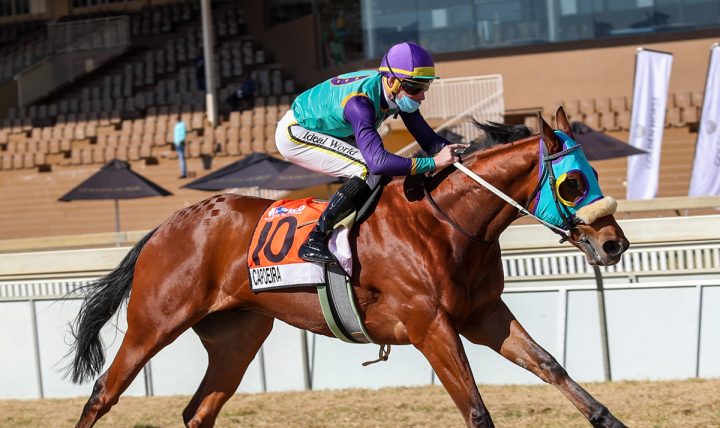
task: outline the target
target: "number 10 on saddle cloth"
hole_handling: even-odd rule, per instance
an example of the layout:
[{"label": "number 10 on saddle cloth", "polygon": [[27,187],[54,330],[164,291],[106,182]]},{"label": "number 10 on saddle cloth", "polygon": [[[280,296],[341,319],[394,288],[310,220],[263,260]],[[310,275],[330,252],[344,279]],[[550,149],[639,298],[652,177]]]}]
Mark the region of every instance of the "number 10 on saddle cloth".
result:
[{"label": "number 10 on saddle cloth", "polygon": [[[296,200],[280,200],[270,205],[261,217],[255,229],[248,254],[248,265],[251,288],[255,292],[271,289],[285,288],[321,284],[325,284],[325,272],[322,264],[308,262],[298,258],[298,249],[306,239],[315,223],[327,205],[327,201],[319,201],[311,198]],[[333,233],[329,247],[343,269],[350,275],[352,259],[348,241],[348,229],[343,227]]]}]

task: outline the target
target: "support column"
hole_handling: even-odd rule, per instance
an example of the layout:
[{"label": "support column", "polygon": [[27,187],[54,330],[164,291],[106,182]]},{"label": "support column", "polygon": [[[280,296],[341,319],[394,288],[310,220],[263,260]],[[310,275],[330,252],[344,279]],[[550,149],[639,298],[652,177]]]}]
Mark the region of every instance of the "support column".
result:
[{"label": "support column", "polygon": [[558,7],[557,0],[546,0],[547,15],[548,41],[553,42],[558,41],[557,27],[558,23]]},{"label": "support column", "polygon": [[203,45],[205,70],[206,90],[206,111],[209,123],[214,127],[217,125],[217,106],[216,93],[215,72],[214,49],[212,18],[212,10],[210,0],[201,0],[202,23]]}]

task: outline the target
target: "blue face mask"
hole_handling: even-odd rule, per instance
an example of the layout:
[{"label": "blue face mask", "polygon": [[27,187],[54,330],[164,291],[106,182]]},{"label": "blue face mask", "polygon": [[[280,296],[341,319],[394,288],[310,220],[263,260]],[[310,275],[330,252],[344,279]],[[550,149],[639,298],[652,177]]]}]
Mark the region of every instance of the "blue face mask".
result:
[{"label": "blue face mask", "polygon": [[[603,198],[599,183],[594,171],[580,148],[578,148],[554,160],[550,164],[557,181],[556,188],[552,189],[549,180],[549,174],[543,171],[547,166],[541,162],[540,177],[544,180],[536,197],[535,206],[533,213],[542,219],[558,227],[565,227],[564,221],[559,209],[563,209],[565,217],[574,217],[578,210]],[[563,151],[579,145],[566,134],[560,131],[555,131],[556,136],[563,142]],[[564,189],[568,189],[567,184],[562,184],[569,179],[576,180],[580,188],[573,193],[574,198],[564,198]],[[544,156],[543,144],[541,139],[541,156]],[[583,192],[578,194],[579,189]]]},{"label": "blue face mask", "polygon": [[407,96],[404,95],[400,97],[396,97],[395,102],[398,106],[401,111],[407,113],[412,113],[418,110],[420,106],[420,102],[417,101]]}]

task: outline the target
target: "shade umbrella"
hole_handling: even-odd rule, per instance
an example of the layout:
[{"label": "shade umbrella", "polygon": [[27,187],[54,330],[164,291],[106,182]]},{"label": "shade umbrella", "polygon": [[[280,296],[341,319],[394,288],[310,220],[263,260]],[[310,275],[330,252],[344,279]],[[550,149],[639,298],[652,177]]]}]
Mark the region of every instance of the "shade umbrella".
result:
[{"label": "shade umbrella", "polygon": [[575,121],[571,123],[571,128],[576,142],[580,144],[587,159],[590,160],[602,160],[620,157],[625,157],[640,154],[647,154],[646,151],[636,148],[620,140],[602,132],[593,129],[584,123]]},{"label": "shade umbrella", "polygon": [[328,184],[342,182],[339,178],[330,176],[312,171],[295,164],[292,164],[281,171],[273,178],[259,187],[272,190],[296,190],[311,187],[322,184]]},{"label": "shade umbrella", "polygon": [[272,179],[285,169],[291,165],[289,162],[283,161],[261,153],[253,153],[247,157],[232,163],[216,171],[192,181],[182,187],[199,190],[216,191],[230,188],[253,187],[259,187]]},{"label": "shade umbrella", "polygon": [[131,199],[158,196],[168,196],[172,193],[132,170],[128,162],[114,159],[107,163],[97,172],[84,181],[60,198],[59,201],[67,202],[75,200],[100,200],[113,199],[115,203],[116,231],[120,232],[119,199]]}]

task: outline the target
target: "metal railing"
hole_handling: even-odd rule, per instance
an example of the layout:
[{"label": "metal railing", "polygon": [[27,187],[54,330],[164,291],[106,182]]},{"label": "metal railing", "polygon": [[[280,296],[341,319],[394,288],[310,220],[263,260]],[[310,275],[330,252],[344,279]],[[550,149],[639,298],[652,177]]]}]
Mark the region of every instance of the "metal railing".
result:
[{"label": "metal railing", "polygon": [[[635,277],[645,275],[654,275],[660,272],[670,274],[689,274],[720,273],[720,215],[673,218],[620,220],[618,222],[633,245],[617,265],[600,268],[607,277]],[[130,247],[92,249],[19,252],[0,254],[0,263],[3,267],[0,277],[0,298],[19,297],[43,297],[64,295],[91,278],[99,276],[113,269],[127,252]],[[574,277],[593,278],[593,269],[586,263],[583,255],[569,244],[558,244],[556,236],[539,225],[519,225],[508,228],[500,238],[504,271],[508,281],[539,280]],[[101,243],[93,236],[86,246],[97,246]],[[132,232],[132,241],[144,236],[144,232]],[[110,245],[114,234],[106,234]],[[79,246],[81,242],[76,240],[72,245]],[[672,234],[667,227],[673,227]]]},{"label": "metal railing", "polygon": [[22,49],[0,58],[0,82],[8,81],[14,78],[17,73],[31,66],[51,54],[56,51],[54,45],[50,39],[45,38],[28,43]]},{"label": "metal railing", "polygon": [[73,81],[78,77],[92,71],[104,63],[126,51],[130,44],[129,20],[127,16],[97,19],[64,24],[49,27],[54,53],[16,74],[15,78],[18,84],[18,101],[20,106],[25,106],[47,95],[63,84]]},{"label": "metal railing", "polygon": [[[623,256],[619,264],[600,268],[605,276],[623,276],[661,273],[666,274],[709,273],[720,273],[720,241],[687,245],[665,245],[640,248],[630,248]],[[527,252],[520,254],[505,254],[502,259],[506,280],[520,280],[565,278],[569,276],[593,278],[594,274],[592,266],[587,264],[583,255],[573,248],[569,248],[566,252]]]}]

